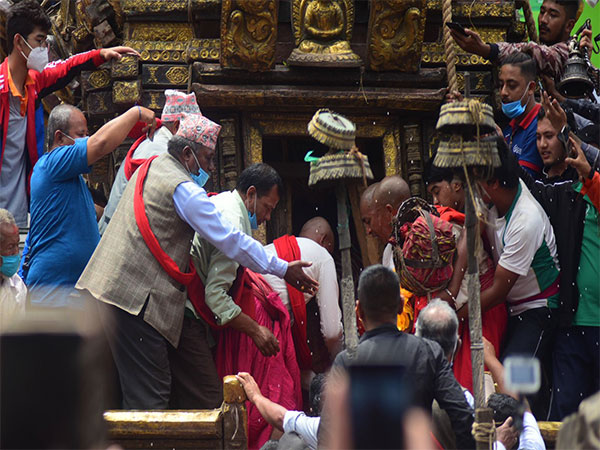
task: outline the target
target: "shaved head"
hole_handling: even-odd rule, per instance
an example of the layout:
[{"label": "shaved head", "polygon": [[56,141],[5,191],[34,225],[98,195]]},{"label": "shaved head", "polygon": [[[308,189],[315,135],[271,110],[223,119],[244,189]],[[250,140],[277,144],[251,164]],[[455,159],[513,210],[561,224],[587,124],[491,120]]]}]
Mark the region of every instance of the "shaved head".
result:
[{"label": "shaved head", "polygon": [[333,253],[335,240],[332,228],[325,218],[317,216],[308,220],[303,226],[300,232],[300,236],[314,241],[326,249],[329,253]]},{"label": "shaved head", "polygon": [[373,193],[377,204],[383,207],[390,205],[394,215],[397,211],[401,203],[411,197],[410,189],[408,184],[400,175],[393,175],[389,176],[385,176]]}]

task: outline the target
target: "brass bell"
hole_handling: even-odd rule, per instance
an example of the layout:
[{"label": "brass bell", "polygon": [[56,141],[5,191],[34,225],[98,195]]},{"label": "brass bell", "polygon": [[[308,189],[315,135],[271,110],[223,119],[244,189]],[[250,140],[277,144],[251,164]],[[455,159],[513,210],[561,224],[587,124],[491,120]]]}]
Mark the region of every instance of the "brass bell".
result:
[{"label": "brass bell", "polygon": [[562,78],[557,87],[561,94],[568,98],[581,98],[586,94],[591,92],[594,86],[588,74],[588,62],[582,57],[580,52],[576,50],[570,53],[569,57],[566,63],[565,70]]}]

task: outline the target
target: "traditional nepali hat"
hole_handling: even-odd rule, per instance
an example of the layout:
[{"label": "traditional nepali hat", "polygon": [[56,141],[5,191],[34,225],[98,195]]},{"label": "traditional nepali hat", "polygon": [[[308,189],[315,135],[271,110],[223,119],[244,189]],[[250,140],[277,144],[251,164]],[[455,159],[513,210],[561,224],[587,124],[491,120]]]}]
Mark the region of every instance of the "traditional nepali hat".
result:
[{"label": "traditional nepali hat", "polygon": [[215,149],[221,126],[213,122],[200,114],[186,114],[180,122],[179,128],[176,135],[200,144],[210,149]]},{"label": "traditional nepali hat", "polygon": [[186,94],[180,91],[169,89],[165,90],[165,104],[163,108],[161,119],[162,121],[173,122],[178,120],[182,120],[184,114],[202,114],[196,100],[195,93]]}]

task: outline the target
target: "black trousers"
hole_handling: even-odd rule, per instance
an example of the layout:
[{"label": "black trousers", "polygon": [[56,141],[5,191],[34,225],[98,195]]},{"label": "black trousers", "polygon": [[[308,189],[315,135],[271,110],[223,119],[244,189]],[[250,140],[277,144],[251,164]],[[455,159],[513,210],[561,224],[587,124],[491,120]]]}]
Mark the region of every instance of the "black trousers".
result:
[{"label": "black trousers", "polygon": [[554,381],[553,404],[553,420],[560,420],[577,410],[581,401],[600,390],[600,327],[582,326],[574,326],[558,330],[553,355],[553,373]]},{"label": "black trousers", "polygon": [[179,347],[175,348],[159,333],[143,320],[144,308],[138,316],[131,315],[117,307],[99,302],[102,322],[107,334],[115,363],[119,374],[124,409],[207,409],[220,407],[222,400],[222,384],[218,376],[207,339],[205,325],[197,320],[185,317]]},{"label": "black trousers", "polygon": [[537,394],[527,397],[534,415],[539,420],[548,420],[550,409],[552,394],[552,350],[554,343],[556,324],[556,317],[552,315],[552,311],[547,306],[528,310],[518,315],[509,317],[507,326],[506,343],[502,356],[502,360],[511,355],[529,356],[538,358],[541,364],[542,380],[540,389]]}]

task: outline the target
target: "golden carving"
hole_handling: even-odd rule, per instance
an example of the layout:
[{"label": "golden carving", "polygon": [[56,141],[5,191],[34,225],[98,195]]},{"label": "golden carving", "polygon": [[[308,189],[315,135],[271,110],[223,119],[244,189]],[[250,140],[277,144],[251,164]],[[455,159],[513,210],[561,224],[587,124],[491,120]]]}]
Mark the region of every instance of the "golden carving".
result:
[{"label": "golden carving", "polygon": [[398,70],[406,72],[415,72],[419,70],[421,58],[421,48],[425,26],[426,12],[426,0],[372,0],[369,23],[368,64],[371,70]]},{"label": "golden carving", "polygon": [[165,76],[170,83],[177,85],[186,84],[189,79],[189,71],[187,67],[183,66],[177,67],[171,67],[166,71]]},{"label": "golden carving", "polygon": [[420,126],[416,124],[411,124],[409,125],[404,125],[404,144],[407,161],[407,167],[408,181],[412,195],[422,196],[424,193],[422,178],[422,160]]},{"label": "golden carving", "polygon": [[397,174],[402,175],[402,171],[399,158],[401,145],[398,126],[392,126],[383,136],[383,147],[385,171],[386,176]]},{"label": "golden carving", "polygon": [[111,73],[112,78],[134,78],[138,76],[139,72],[138,57],[131,55],[125,55],[119,60],[112,60]]},{"label": "golden carving", "polygon": [[297,48],[293,50],[288,60],[289,65],[335,67],[339,66],[350,67],[360,66],[362,60],[351,50],[350,43],[354,20],[354,4],[352,0],[293,0],[292,7],[292,25]]},{"label": "golden carving", "polygon": [[[515,10],[515,5],[514,1],[478,1],[463,3],[453,2],[452,11],[452,16],[454,17],[487,18],[491,17],[498,18],[512,18]],[[430,10],[442,10],[442,0],[427,0],[427,8]]]},{"label": "golden carving", "polygon": [[118,104],[132,104],[141,101],[141,83],[138,79],[134,81],[115,81],[113,85],[112,95],[113,97],[113,103]]},{"label": "golden carving", "polygon": [[149,74],[149,78],[148,83],[154,83],[158,84],[160,82],[159,81],[156,77],[156,71],[158,70],[158,66],[149,66],[148,68]]},{"label": "golden carving", "polygon": [[111,79],[108,69],[100,69],[102,70],[97,70],[90,74],[88,80],[90,87],[95,89],[100,88],[109,87]]},{"label": "golden carving", "polygon": [[192,26],[187,23],[157,22],[147,22],[143,23],[129,23],[126,35],[128,39],[134,40],[157,41],[183,41],[188,42],[194,38],[194,34]]},{"label": "golden carving", "polygon": [[147,107],[150,109],[161,109],[160,102],[160,93],[158,92],[152,92],[149,94],[150,100],[150,102],[149,102]]},{"label": "golden carving", "polygon": [[221,16],[221,53],[220,60],[222,67],[235,68],[241,68],[251,71],[264,71],[269,70],[275,65],[275,47],[277,39],[277,24],[278,0],[223,0]]},{"label": "golden carving", "polygon": [[192,39],[190,42],[186,50],[185,55],[186,62],[201,61],[218,61],[220,57],[220,39]]},{"label": "golden carving", "polygon": [[186,49],[187,43],[179,41],[174,42],[152,41],[125,40],[124,45],[131,47],[139,51],[141,56],[140,60],[144,62],[179,62],[184,60],[184,53]]},{"label": "golden carving", "polygon": [[[424,63],[443,64],[445,60],[443,44],[432,42],[424,42],[421,60]],[[486,59],[480,56],[466,53],[457,46],[457,54],[458,64],[463,65],[490,65],[490,62]],[[485,40],[488,42],[498,42],[495,40]]]}]

